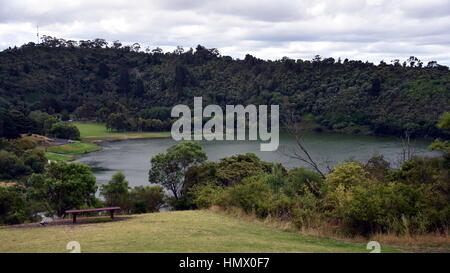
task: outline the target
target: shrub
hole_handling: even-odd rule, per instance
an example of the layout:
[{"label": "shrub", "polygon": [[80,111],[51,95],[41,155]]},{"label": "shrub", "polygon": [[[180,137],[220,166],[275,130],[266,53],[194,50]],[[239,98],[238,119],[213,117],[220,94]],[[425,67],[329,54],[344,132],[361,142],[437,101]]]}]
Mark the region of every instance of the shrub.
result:
[{"label": "shrub", "polygon": [[368,174],[364,167],[361,163],[357,162],[345,162],[333,168],[333,170],[326,178],[327,189],[331,190],[335,189],[338,185],[343,185],[347,189],[356,186],[366,184],[368,183]]},{"label": "shrub", "polygon": [[227,188],[226,192],[223,199],[219,200],[219,204],[223,207],[230,206],[234,206],[242,208],[246,213],[254,212],[261,217],[267,216],[269,212],[270,208],[270,202],[272,198],[270,189],[268,185],[257,176],[253,176],[245,179],[242,183],[237,185],[233,187]]},{"label": "shrub", "polygon": [[214,205],[218,204],[219,200],[223,194],[224,190],[222,187],[212,184],[205,184],[207,185],[195,186],[191,191],[192,193],[195,197],[194,201],[195,205],[199,208],[208,208]]},{"label": "shrub", "polygon": [[301,196],[298,196],[295,200],[295,206],[292,212],[292,216],[294,225],[298,228],[317,228],[324,223],[324,215],[322,209],[322,200],[316,197],[314,194],[307,192]]},{"label": "shrub", "polygon": [[138,213],[157,212],[164,204],[164,188],[161,186],[139,186],[134,188],[131,192],[131,199],[133,205],[132,210],[133,213]]},{"label": "shrub", "polygon": [[317,173],[311,170],[306,169],[302,168],[298,168],[290,171],[288,174],[287,182],[284,191],[290,196],[298,195],[299,194],[303,194],[311,192],[318,197],[322,195],[323,181],[322,177]]},{"label": "shrub", "polygon": [[400,183],[392,183],[388,184],[379,184],[368,188],[364,188],[359,186],[352,189],[352,198],[346,201],[344,205],[344,214],[343,221],[350,229],[352,233],[358,233],[367,234],[377,232],[393,232],[397,234],[414,233],[420,233],[424,232],[430,228],[430,224],[429,220],[423,213],[426,205],[424,202],[424,195],[421,189]]}]

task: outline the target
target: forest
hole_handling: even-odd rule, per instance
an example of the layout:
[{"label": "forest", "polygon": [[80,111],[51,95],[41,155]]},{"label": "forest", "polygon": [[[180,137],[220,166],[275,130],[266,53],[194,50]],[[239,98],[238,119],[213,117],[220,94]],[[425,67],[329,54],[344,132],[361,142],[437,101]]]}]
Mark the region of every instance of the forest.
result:
[{"label": "forest", "polygon": [[276,60],[263,60],[247,54],[243,60],[221,55],[217,48],[206,48],[200,45],[193,49],[185,50],[181,46],[172,52],[165,52],[160,48],[143,48],[140,44],[124,45],[118,41],[110,43],[102,39],[76,41],[44,36],[39,44],[32,42],[0,52],[0,137],[15,138],[21,133],[44,133],[52,127],[43,116],[56,117],[62,120],[84,120],[104,122],[110,129],[120,131],[163,131],[171,128],[170,108],[177,104],[191,105],[194,96],[202,96],[204,104],[222,105],[231,104],[280,105],[280,113],[292,113],[310,129],[319,132],[374,135],[405,135],[428,137],[442,137],[445,133],[435,127],[439,116],[450,108],[450,70],[434,61],[425,64],[413,55],[405,61],[395,60],[386,60],[377,65],[367,62],[328,58],[317,56],[311,60],[296,60],[286,57]]}]

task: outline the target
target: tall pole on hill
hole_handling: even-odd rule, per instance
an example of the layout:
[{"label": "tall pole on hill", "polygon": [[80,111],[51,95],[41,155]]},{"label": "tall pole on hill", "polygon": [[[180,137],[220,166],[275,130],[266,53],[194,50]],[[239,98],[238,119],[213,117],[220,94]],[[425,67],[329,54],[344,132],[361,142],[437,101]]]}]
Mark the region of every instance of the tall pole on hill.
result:
[{"label": "tall pole on hill", "polygon": [[41,43],[40,42],[39,31],[39,27],[37,24],[37,44]]}]

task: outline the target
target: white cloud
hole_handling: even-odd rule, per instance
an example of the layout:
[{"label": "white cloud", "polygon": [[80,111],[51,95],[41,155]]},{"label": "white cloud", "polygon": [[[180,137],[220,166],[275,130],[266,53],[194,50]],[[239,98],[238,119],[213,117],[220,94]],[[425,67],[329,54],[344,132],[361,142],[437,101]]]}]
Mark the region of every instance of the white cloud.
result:
[{"label": "white cloud", "polygon": [[271,1],[267,0],[231,0],[227,1],[197,0],[193,1],[173,0],[150,1],[130,0],[125,1],[109,0],[80,0],[76,1],[40,0],[0,0],[0,49],[36,40],[36,24],[40,26],[41,34],[73,39],[91,39],[99,37],[111,41],[138,42],[144,46],[171,48],[180,45],[187,47],[194,47],[198,44],[219,48],[222,54],[242,58],[247,52],[261,58],[279,59],[284,56],[307,59],[317,54],[328,57],[366,60],[376,62],[382,60],[389,61],[394,58],[405,59],[411,55],[415,55],[424,61],[436,60],[443,64],[450,65],[450,0],[425,0],[421,1],[393,0],[343,0],[339,1],[325,0],[290,1],[286,0]]}]

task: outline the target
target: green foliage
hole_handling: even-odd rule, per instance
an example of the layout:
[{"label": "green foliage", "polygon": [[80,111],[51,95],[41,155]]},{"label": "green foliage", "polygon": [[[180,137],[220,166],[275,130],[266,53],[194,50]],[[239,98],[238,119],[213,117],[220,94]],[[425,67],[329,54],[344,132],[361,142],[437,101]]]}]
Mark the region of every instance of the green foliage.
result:
[{"label": "green foliage", "polygon": [[270,173],[272,170],[272,163],[262,162],[254,153],[246,153],[248,154],[233,155],[233,156],[221,159],[217,166],[216,176],[219,181],[226,186],[230,185],[234,185],[240,183],[244,178],[256,175],[263,173]]},{"label": "green foliage", "polygon": [[227,188],[222,199],[217,202],[224,207],[231,206],[239,207],[243,209],[247,213],[253,212],[262,217],[267,216],[270,209],[271,191],[269,186],[263,181],[256,176],[252,177],[248,177],[240,184]]},{"label": "green foliage", "polygon": [[298,168],[292,170],[288,173],[287,182],[283,190],[290,196],[306,194],[307,193],[312,193],[318,197],[322,195],[323,181],[322,177],[317,173],[311,170],[302,168]]},{"label": "green foliage", "polygon": [[194,201],[197,208],[208,208],[218,203],[221,196],[223,192],[223,188],[219,186],[209,183],[210,184],[202,185],[197,185],[191,189],[191,191],[195,197]]},{"label": "green foliage", "polygon": [[168,190],[171,191],[175,199],[179,199],[183,193],[182,191],[185,180],[185,175],[189,167],[200,164],[206,160],[206,155],[199,144],[195,142],[189,142],[183,141],[169,148],[166,153],[161,153],[154,156],[151,160],[151,168],[149,172],[149,182],[162,185]]},{"label": "green foliage", "polygon": [[38,173],[42,172],[47,161],[43,152],[38,150],[34,149],[34,145],[21,140],[14,140],[16,141],[4,142],[3,144],[5,148],[0,150],[0,178],[9,179],[15,178],[19,178],[30,174],[33,172]]},{"label": "green foliage", "polygon": [[39,110],[35,110],[35,111],[30,112],[29,116],[28,114],[29,119],[33,122],[34,126],[33,132],[38,133],[43,135],[47,135],[50,134],[53,125],[58,122],[57,118],[45,112]]},{"label": "green foliage", "polygon": [[316,172],[300,168],[287,172],[280,166],[274,165],[271,172],[259,172],[255,175],[245,177],[231,185],[221,183],[217,176],[222,167],[228,169],[228,164],[211,163],[199,165],[189,171],[190,192],[197,207],[204,208],[216,205],[226,209],[236,206],[248,213],[253,213],[260,217],[268,216],[290,221],[298,228],[320,228],[328,226],[333,223],[339,226],[339,233],[369,235],[374,233],[417,234],[434,231],[446,231],[450,222],[450,190],[449,159],[445,157],[431,158],[414,158],[410,161],[405,162],[399,170],[393,170],[381,156],[374,156],[364,165],[358,162],[343,162],[335,167],[325,180]]},{"label": "green foliage", "polygon": [[361,185],[368,184],[368,174],[364,167],[361,163],[357,162],[344,162],[334,167],[332,172],[326,176],[326,184],[327,190],[332,190],[336,189],[339,185],[343,185],[344,189],[348,189],[352,187]]},{"label": "green foliage", "polygon": [[7,179],[22,175],[29,173],[29,169],[25,166],[24,162],[17,156],[14,153],[3,150],[0,150],[0,177],[3,178],[7,178]]},{"label": "green foliage", "polygon": [[0,224],[19,224],[31,219],[32,218],[32,214],[26,199],[26,192],[24,188],[19,186],[0,186]]},{"label": "green foliage", "polygon": [[429,218],[430,214],[424,214],[426,208],[424,191],[420,188],[400,183],[391,183],[389,184],[380,184],[366,188],[358,186],[352,189],[352,198],[346,201],[343,208],[343,214],[342,218],[345,224],[350,228],[352,233],[359,233],[366,234],[378,232],[393,232],[397,234],[416,233],[422,233],[427,231],[432,226]]},{"label": "green foliage", "polygon": [[[24,115],[24,113],[20,111],[15,109],[11,109],[10,111],[6,111],[0,107],[0,137],[6,137],[4,138],[12,139],[20,137],[20,134],[26,133],[30,133],[33,129],[33,123],[28,117]],[[1,87],[0,90],[1,93]]]},{"label": "green foliage", "polygon": [[164,188],[161,186],[139,186],[134,188],[131,192],[131,198],[133,206],[131,211],[134,213],[143,213],[156,212],[165,204],[164,197]]},{"label": "green foliage", "polygon": [[122,172],[118,172],[113,175],[111,180],[107,183],[102,185],[101,184],[100,193],[105,199],[105,203],[108,207],[117,206],[121,207],[121,209],[126,211],[131,207],[130,202],[129,184]]},{"label": "green foliage", "polygon": [[27,185],[30,187],[32,199],[39,201],[44,202],[44,209],[55,213],[59,216],[64,215],[66,210],[79,208],[83,206],[89,206],[95,202],[95,193],[97,189],[95,176],[94,176],[90,167],[77,163],[70,164],[63,162],[49,164],[46,170],[43,174],[32,174],[28,180]]},{"label": "green foliage", "polygon": [[75,125],[68,123],[59,122],[52,125],[50,132],[51,135],[58,138],[69,139],[80,139],[80,133],[78,129]]},{"label": "green foliage", "polygon": [[110,130],[115,130],[121,132],[125,131],[129,131],[132,129],[132,125],[128,118],[125,114],[121,113],[114,113],[110,114],[106,122],[106,127]]},{"label": "green foliage", "polygon": [[371,180],[380,181],[384,181],[389,174],[390,168],[390,163],[384,159],[385,158],[381,155],[373,155],[368,161],[365,165],[364,168],[367,172]]},{"label": "green foliage", "polygon": [[171,108],[169,107],[160,106],[156,106],[154,107],[150,107],[152,108],[142,110],[139,114],[140,116],[141,117],[145,119],[150,119],[167,120],[171,118]]},{"label": "green foliage", "polygon": [[439,121],[437,125],[437,127],[443,130],[449,130],[450,128],[450,112],[446,112],[440,116]]},{"label": "green foliage", "polygon": [[[401,134],[408,129],[412,135],[443,136],[435,126],[439,116],[449,108],[449,98],[450,74],[447,67],[433,63],[424,67],[379,64],[357,61],[336,62],[333,58],[316,58],[312,60],[293,60],[288,58],[272,61],[260,60],[248,54],[243,61],[226,56],[221,56],[217,49],[208,49],[200,45],[194,50],[162,53],[159,48],[147,53],[134,51],[131,46],[122,46],[118,43],[98,47],[94,41],[70,42],[63,39],[49,38],[37,46],[32,43],[0,52],[0,99],[0,107],[5,109],[6,115],[0,115],[0,124],[7,129],[0,130],[0,136],[15,137],[30,130],[25,123],[18,122],[32,110],[38,110],[53,115],[63,115],[64,111],[81,119],[87,119],[105,122],[112,113],[125,115],[126,120],[116,116],[113,129],[123,131],[129,126],[135,131],[138,118],[168,120],[168,109],[174,105],[191,101],[193,96],[203,96],[205,104],[225,105],[230,104],[279,104],[282,112],[289,106],[300,116],[311,115],[317,123],[313,127],[322,130],[349,133]],[[23,116],[11,112],[19,103]],[[78,67],[74,73],[70,67]],[[123,105],[120,110],[115,104]]]}]

